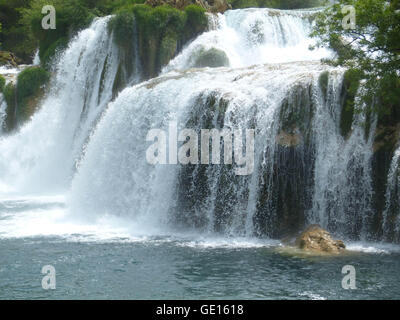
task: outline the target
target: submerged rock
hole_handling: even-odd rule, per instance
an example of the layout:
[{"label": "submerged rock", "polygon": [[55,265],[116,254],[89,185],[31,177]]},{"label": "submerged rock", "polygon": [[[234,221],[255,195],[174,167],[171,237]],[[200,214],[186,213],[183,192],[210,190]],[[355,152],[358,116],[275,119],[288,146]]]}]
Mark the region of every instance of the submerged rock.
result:
[{"label": "submerged rock", "polygon": [[323,229],[318,225],[311,225],[304,231],[300,234],[295,241],[295,245],[300,249],[313,252],[320,253],[338,253],[342,251],[346,248],[344,243],[340,240],[333,240],[329,232]]},{"label": "submerged rock", "polygon": [[212,48],[208,50],[201,50],[196,58],[195,62],[194,63],[194,67],[202,68],[205,67],[209,67],[213,68],[220,67],[224,67],[229,66],[229,59],[224,51],[214,48]]}]

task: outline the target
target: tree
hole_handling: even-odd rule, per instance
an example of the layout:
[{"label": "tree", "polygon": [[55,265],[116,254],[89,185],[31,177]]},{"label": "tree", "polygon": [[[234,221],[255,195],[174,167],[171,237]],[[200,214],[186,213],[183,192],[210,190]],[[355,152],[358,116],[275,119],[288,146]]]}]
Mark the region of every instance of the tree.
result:
[{"label": "tree", "polygon": [[[379,112],[390,113],[395,107],[400,108],[400,0],[341,0],[317,14],[315,27],[312,36],[319,38],[318,45],[332,48],[336,53],[335,58],[325,61],[331,64],[352,69],[362,82],[365,89],[361,95],[362,100],[369,107]],[[351,28],[346,28],[343,24],[348,18],[349,11],[343,10],[346,5],[354,6],[356,22]]]}]

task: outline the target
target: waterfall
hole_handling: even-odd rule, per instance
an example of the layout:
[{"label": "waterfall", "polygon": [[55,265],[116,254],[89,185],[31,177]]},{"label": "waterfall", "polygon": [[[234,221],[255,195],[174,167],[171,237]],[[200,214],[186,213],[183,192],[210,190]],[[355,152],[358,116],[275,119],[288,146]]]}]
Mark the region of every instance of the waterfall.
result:
[{"label": "waterfall", "polygon": [[194,41],[179,55],[164,68],[164,72],[176,69],[187,69],[195,66],[195,61],[202,52],[214,48],[225,53],[229,62],[229,66],[235,68],[264,63],[275,63],[284,62],[317,60],[325,57],[329,57],[331,53],[324,49],[310,51],[309,46],[315,42],[308,37],[312,26],[312,16],[316,11],[302,11],[263,9],[251,9],[233,10],[228,11],[223,15],[219,14],[210,31],[202,34]]},{"label": "waterfall", "polygon": [[[366,128],[363,114],[355,114],[350,131],[344,136],[341,127],[344,88],[343,81],[345,70],[324,65],[318,60],[332,56],[328,50],[308,50],[313,41],[309,37],[314,11],[289,11],[266,9],[231,10],[210,19],[210,28],[191,42],[166,66],[158,77],[142,82],[137,47],[127,53],[120,50],[106,28],[110,17],[96,19],[89,28],[79,33],[70,43],[57,62],[51,83],[39,110],[27,124],[14,135],[0,138],[0,186],[7,186],[9,192],[60,191],[67,195],[67,207],[71,216],[97,221],[106,216],[126,217],[138,232],[149,230],[181,229],[207,233],[219,233],[232,236],[253,236],[277,238],[295,233],[307,224],[316,223],[348,239],[368,239],[371,231],[373,186],[371,179],[371,162],[375,129],[374,121]],[[146,153],[151,143],[145,139],[151,128],[170,134],[171,123],[177,123],[179,131],[187,127],[200,135],[201,129],[236,130],[254,129],[255,133],[254,171],[249,176],[235,174],[236,164],[151,165],[146,159]],[[386,221],[392,220],[389,208],[393,192],[397,187],[397,161],[394,157],[388,180]],[[221,65],[199,65],[199,59],[211,54]],[[133,74],[122,67],[128,58]],[[126,85],[118,95],[115,89]],[[136,33],[132,44],[137,43]]]},{"label": "waterfall", "polygon": [[55,74],[51,81],[50,89],[42,103],[40,109],[26,125],[17,133],[0,141],[0,182],[9,186],[10,190],[17,192],[27,191],[32,192],[61,189],[67,188],[76,163],[79,159],[90,134],[107,104],[112,98],[113,86],[119,63],[118,49],[107,31],[108,17],[95,20],[89,28],[79,33],[70,43],[68,47],[62,54],[54,68]]},{"label": "waterfall", "polygon": [[[343,137],[340,132],[340,105],[341,93],[338,89],[342,80],[337,78],[328,83],[331,93],[326,98],[326,102],[319,105],[325,108],[329,108],[322,113],[318,109],[313,125],[317,144],[316,148],[315,177],[313,207],[309,214],[310,222],[317,223],[330,230],[343,236],[354,235],[358,238],[366,239],[372,212],[372,198],[371,163],[373,152],[372,147],[375,130],[374,121],[367,137],[365,129],[366,120],[364,114],[357,114],[353,121],[351,134],[347,137]],[[326,118],[326,112],[331,113],[331,117]]]},{"label": "waterfall", "polygon": [[[308,126],[297,128],[298,123],[290,124],[291,118],[298,116],[311,123],[312,108],[318,109],[328,121],[335,123],[330,109],[319,106],[322,94],[310,94],[318,91],[319,75],[329,69],[318,62],[303,62],[235,69],[226,68],[186,71],[168,74],[124,90],[108,108],[88,146],[85,158],[73,182],[70,202],[72,211],[81,214],[116,214],[138,218],[151,224],[170,222],[205,230],[252,236],[256,232],[274,235],[280,222],[276,193],[281,190],[274,179],[280,158],[287,148],[297,153],[306,153],[308,135],[313,135]],[[176,121],[180,126],[197,129],[228,128],[256,128],[255,172],[250,176],[238,177],[232,167],[221,165],[164,165],[154,166],[146,163],[146,134],[152,128],[159,128],[167,131],[170,121]],[[298,99],[284,100],[291,95],[304,99],[303,104]],[[338,77],[339,71],[333,71],[332,77]],[[333,84],[329,91],[338,90]]]},{"label": "waterfall", "polygon": [[395,150],[389,170],[385,197],[386,203],[385,208],[383,214],[383,230],[385,239],[391,241],[400,241],[400,214],[399,216],[400,204],[399,192],[400,182],[399,168],[400,150],[400,146]]}]

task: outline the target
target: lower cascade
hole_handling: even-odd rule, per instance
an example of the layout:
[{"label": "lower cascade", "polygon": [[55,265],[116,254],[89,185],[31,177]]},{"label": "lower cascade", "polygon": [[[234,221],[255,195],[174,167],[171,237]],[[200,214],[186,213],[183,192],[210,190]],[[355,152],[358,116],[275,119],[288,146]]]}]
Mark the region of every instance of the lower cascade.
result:
[{"label": "lower cascade", "polygon": [[[127,57],[113,40],[113,35],[107,28],[110,17],[99,18],[73,38],[57,62],[49,88],[38,112],[17,133],[0,136],[0,191],[3,198],[35,193],[51,194],[58,191],[66,195],[66,208],[71,217],[95,221],[107,216],[124,217],[140,230],[155,227],[159,230],[192,231],[208,234],[279,239],[297,232],[310,224],[317,224],[343,239],[400,242],[399,162],[400,148],[391,156],[384,188],[377,194],[374,177],[374,141],[376,133],[376,119],[355,113],[349,117],[345,110],[347,96],[345,76],[346,70],[329,66],[318,61],[332,53],[324,50],[309,52],[312,11],[286,11],[266,9],[229,10],[209,20],[215,25],[191,41],[163,68],[157,77],[143,81],[137,56]],[[254,130],[254,168],[249,175],[236,175],[237,164],[189,163],[154,165],[147,161],[146,152],[151,144],[146,138],[150,130],[158,129],[168,133],[171,123],[176,123],[178,132],[188,127],[200,137],[201,130]],[[0,94],[0,128],[6,107]],[[124,59],[130,59],[130,73],[124,69]],[[376,201],[383,193],[384,203],[377,209]],[[224,149],[226,143],[220,143],[221,159],[225,159]],[[137,44],[136,34],[131,43]]]}]

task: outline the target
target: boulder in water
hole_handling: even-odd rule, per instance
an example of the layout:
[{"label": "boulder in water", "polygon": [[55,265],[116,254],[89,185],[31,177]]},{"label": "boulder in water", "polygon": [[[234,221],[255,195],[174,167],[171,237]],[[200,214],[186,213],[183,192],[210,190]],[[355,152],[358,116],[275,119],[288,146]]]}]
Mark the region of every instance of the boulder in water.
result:
[{"label": "boulder in water", "polygon": [[229,66],[229,59],[224,51],[214,48],[212,48],[207,50],[203,49],[199,52],[196,58],[194,63],[194,67],[202,68],[205,67],[209,67],[214,68],[218,67]]},{"label": "boulder in water", "polygon": [[294,244],[299,248],[303,250],[315,252],[320,253],[338,253],[342,252],[345,248],[343,241],[339,240],[333,240],[329,232],[323,229],[318,225],[311,225],[298,236]]}]

